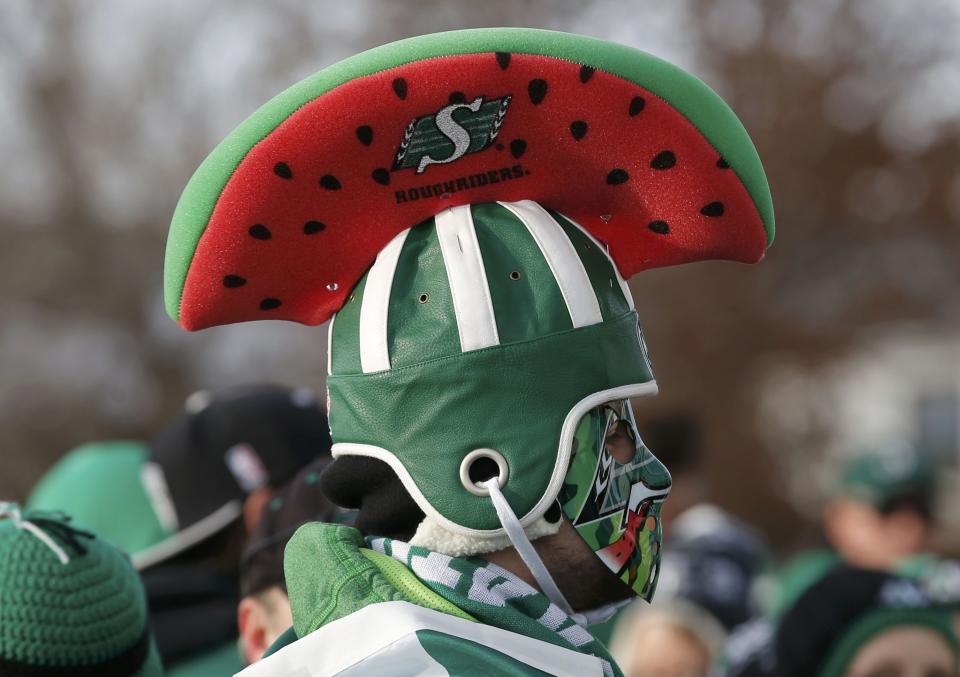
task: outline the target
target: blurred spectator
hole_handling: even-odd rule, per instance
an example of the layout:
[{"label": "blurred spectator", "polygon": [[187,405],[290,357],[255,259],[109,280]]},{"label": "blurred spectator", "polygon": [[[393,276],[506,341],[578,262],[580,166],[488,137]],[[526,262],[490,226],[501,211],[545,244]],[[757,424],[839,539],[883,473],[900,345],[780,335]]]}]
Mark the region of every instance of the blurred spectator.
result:
[{"label": "blurred spectator", "polygon": [[331,503],[321,491],[319,477],[330,459],[324,458],[311,463],[273,497],[264,509],[259,523],[250,535],[240,562],[240,588],[242,597],[237,611],[243,656],[247,664],[256,662],[277,638],[292,625],[292,616],[284,579],[283,558],[286,544],[300,525],[313,521],[348,521],[351,515]]},{"label": "blurred spectator", "polygon": [[85,444],[71,451],[49,469],[33,489],[27,502],[28,509],[60,511],[70,515],[76,525],[92,531],[119,546],[131,555],[136,566],[140,554],[173,535],[173,525],[163,519],[163,513],[156,510],[142,482],[142,472],[148,456],[147,445],[132,441],[104,441]]},{"label": "blurred spectator", "polygon": [[754,646],[752,651],[730,656],[727,674],[739,677],[770,675],[781,677],[872,677],[881,675],[903,677],[955,677],[958,673],[958,644],[945,611],[935,606],[913,581],[884,572],[838,565],[809,587],[781,618],[765,646]]},{"label": "blurred spectator", "polygon": [[893,571],[909,574],[913,559],[918,558],[917,567],[929,556],[924,553],[933,524],[932,514],[936,491],[934,467],[925,453],[907,445],[891,443],[887,446],[863,451],[850,460],[842,470],[835,489],[823,512],[822,529],[829,548],[802,552],[786,566],[780,576],[772,611],[777,613],[790,606],[810,584],[840,561],[864,568]]},{"label": "blurred spectator", "polygon": [[127,556],[110,543],[88,531],[72,526],[69,519],[61,513],[29,511],[22,513],[16,504],[0,502],[0,674],[13,676],[74,675],[136,675],[140,677],[157,677],[162,674],[161,664],[149,630],[147,607],[143,588]]},{"label": "blurred spectator", "polygon": [[680,598],[690,601],[711,614],[728,631],[750,619],[760,611],[760,599],[768,563],[768,551],[760,534],[749,525],[711,504],[700,504],[684,512],[674,523],[670,538],[665,547],[662,563],[662,571],[657,593],[668,598]]},{"label": "blurred spectator", "polygon": [[761,538],[753,529],[713,505],[701,504],[687,510],[675,519],[661,564],[662,572],[655,599],[651,605],[635,600],[619,619],[610,644],[611,651],[627,677],[687,677],[691,675],[705,675],[721,656],[727,633],[756,614],[755,586],[766,566],[767,552]]},{"label": "blurred spectator", "polygon": [[845,561],[864,568],[891,569],[908,558],[922,552],[926,546],[931,528],[935,485],[934,468],[927,455],[907,445],[892,444],[885,447],[862,452],[850,461],[843,470],[836,495],[827,505],[823,517],[824,532],[830,544]]},{"label": "blurred spectator", "polygon": [[652,419],[638,426],[641,437],[648,448],[660,458],[670,471],[673,482],[669,501],[665,502],[661,518],[664,528],[665,537],[669,538],[670,523],[686,510],[704,500],[705,489],[702,482],[701,468],[702,458],[702,431],[698,420],[690,414],[679,412]]},{"label": "blurred spectator", "polygon": [[177,676],[227,674],[240,668],[237,620],[239,562],[244,543],[277,489],[311,461],[329,455],[331,445],[327,420],[311,392],[271,386],[238,388],[211,396],[203,391],[188,398],[185,413],[161,431],[151,446],[151,459],[145,474],[147,491],[176,526],[174,535],[145,552],[142,574],[150,604],[151,624],[168,674]]}]

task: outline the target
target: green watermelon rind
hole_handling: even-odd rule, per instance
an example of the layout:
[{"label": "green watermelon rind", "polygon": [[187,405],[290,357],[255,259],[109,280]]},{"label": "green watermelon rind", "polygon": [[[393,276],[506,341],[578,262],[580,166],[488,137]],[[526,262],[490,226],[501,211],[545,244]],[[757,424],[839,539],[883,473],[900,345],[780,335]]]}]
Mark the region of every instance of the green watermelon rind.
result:
[{"label": "green watermelon rind", "polygon": [[737,116],[719,96],[698,78],[656,57],[633,48],[588,37],[553,31],[519,28],[490,28],[453,31],[416,37],[390,43],[353,56],[320,71],[280,93],[246,119],[209,154],[190,179],[176,207],[168,235],[164,271],[165,304],[168,314],[178,322],[181,298],[195,250],[224,188],[248,152],[297,110],[323,94],[351,80],[421,60],[446,56],[498,52],[547,56],[587,65],[626,79],[667,101],[698,129],[737,174],[755,204],[765,229],[768,246],[773,242],[775,232],[773,206],[766,175],[754,145]]}]

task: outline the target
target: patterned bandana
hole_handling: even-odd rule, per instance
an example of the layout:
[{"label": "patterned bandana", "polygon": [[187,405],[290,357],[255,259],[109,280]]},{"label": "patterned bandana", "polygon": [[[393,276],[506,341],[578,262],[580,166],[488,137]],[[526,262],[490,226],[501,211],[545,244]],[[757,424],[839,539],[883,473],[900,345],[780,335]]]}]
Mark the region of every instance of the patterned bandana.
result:
[{"label": "patterned bandana", "polygon": [[481,622],[582,653],[591,654],[601,659],[605,677],[623,677],[621,672],[603,645],[542,594],[507,570],[477,558],[454,558],[400,541],[379,537],[368,537],[364,540],[369,548],[402,562],[426,586],[456,606]]},{"label": "patterned bandana", "polygon": [[563,511],[582,538],[608,568],[645,600],[650,601],[655,591],[660,565],[660,548],[662,533],[659,516],[662,504],[670,490],[671,480],[667,469],[640,440],[629,400],[620,400],[596,407],[581,418],[575,433],[573,455],[559,498]]}]

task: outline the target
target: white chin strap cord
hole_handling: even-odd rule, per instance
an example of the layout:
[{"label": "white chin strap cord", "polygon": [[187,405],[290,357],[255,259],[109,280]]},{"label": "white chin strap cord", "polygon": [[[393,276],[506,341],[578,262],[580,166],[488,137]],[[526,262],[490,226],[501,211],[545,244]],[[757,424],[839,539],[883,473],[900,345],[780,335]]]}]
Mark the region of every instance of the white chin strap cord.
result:
[{"label": "white chin strap cord", "polygon": [[0,502],[0,518],[9,518],[17,529],[29,532],[39,540],[46,546],[57,556],[61,563],[65,565],[69,563],[70,559],[65,550],[58,545],[44,530],[29,520],[23,519],[19,507],[16,503],[8,502]]},{"label": "white chin strap cord", "polygon": [[548,599],[580,625],[586,625],[590,620],[583,615],[575,613],[560,590],[538,554],[532,545],[518,519],[500,489],[497,478],[493,478],[481,483],[488,491],[501,524],[514,547]]}]

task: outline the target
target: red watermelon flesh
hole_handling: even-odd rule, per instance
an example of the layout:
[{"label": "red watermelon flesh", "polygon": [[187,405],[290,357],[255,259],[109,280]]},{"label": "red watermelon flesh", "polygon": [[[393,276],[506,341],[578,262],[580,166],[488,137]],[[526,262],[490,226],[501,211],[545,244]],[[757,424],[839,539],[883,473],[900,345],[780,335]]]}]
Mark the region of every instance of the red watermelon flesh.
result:
[{"label": "red watermelon flesh", "polygon": [[[705,259],[757,262],[768,244],[760,213],[739,178],[696,127],[663,99],[619,76],[553,57],[490,52],[440,57],[415,62],[348,81],[300,107],[246,154],[220,195],[194,253],[182,291],[179,321],[187,330],[254,319],[287,319],[315,326],[327,320],[339,308],[381,248],[398,233],[453,205],[532,199],[575,220],[608,246],[625,279],[642,270]],[[454,102],[495,99],[511,96],[498,136],[490,146],[446,164],[432,164],[419,175],[414,168],[392,169],[408,124]]]}]

